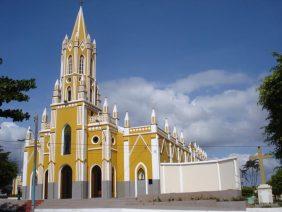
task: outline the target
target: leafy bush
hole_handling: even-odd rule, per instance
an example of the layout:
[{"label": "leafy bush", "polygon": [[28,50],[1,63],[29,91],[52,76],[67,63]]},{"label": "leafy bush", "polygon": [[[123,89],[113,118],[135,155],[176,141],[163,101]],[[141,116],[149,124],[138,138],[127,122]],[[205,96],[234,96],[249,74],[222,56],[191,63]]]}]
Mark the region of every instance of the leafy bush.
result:
[{"label": "leafy bush", "polygon": [[242,188],[242,196],[245,197],[249,197],[255,195],[255,188],[253,187],[249,187],[245,186],[243,187]]}]

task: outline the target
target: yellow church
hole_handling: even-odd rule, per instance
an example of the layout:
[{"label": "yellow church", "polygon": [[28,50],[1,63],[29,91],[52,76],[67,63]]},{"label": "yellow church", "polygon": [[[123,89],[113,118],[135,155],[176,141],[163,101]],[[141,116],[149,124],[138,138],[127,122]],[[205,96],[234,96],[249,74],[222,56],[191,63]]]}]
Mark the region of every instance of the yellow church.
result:
[{"label": "yellow church", "polygon": [[[160,193],[160,163],[177,163],[207,160],[207,154],[195,143],[185,144],[183,133],[179,134],[174,126],[172,131],[166,118],[163,130],[160,128],[157,121],[155,110],[152,110],[151,117],[148,117],[148,124],[144,126],[131,126],[129,113],[125,114],[123,124],[119,125],[118,108],[115,104],[111,113],[106,98],[101,106],[100,93],[96,78],[96,40],[92,40],[86,29],[82,7],[80,7],[71,36],[66,36],[62,42],[60,76],[55,83],[50,108],[50,121],[45,107],[41,121],[41,127],[37,143],[36,192],[36,199],[62,199],[67,198],[80,199],[101,197],[105,198],[126,197],[135,197],[139,195],[154,194]],[[23,168],[23,199],[31,199],[32,177],[34,146],[34,136],[28,128],[25,145]]]}]

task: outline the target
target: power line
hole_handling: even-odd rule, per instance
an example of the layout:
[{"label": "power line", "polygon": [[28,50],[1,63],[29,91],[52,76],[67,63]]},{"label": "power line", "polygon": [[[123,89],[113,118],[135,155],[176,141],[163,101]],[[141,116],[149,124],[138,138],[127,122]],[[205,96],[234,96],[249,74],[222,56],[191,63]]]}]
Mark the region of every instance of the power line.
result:
[{"label": "power line", "polygon": [[[233,147],[238,148],[242,148],[246,147],[253,148],[257,148],[259,146],[266,148],[272,148],[271,146],[253,145],[202,145],[199,147],[211,148],[215,148],[219,147],[233,148]],[[20,141],[10,140],[1,140],[0,138],[0,143],[13,143],[15,142],[20,144],[24,144],[24,142],[20,143],[18,142]],[[92,145],[102,146],[102,144],[101,143],[93,144],[91,141],[91,144],[85,143],[87,144],[76,144],[72,143],[71,145],[79,146]],[[49,144],[63,144],[63,142],[46,142]],[[122,145],[116,145],[118,144],[110,145],[105,145],[104,143],[104,146],[111,146],[115,147],[120,146],[124,146]],[[143,145],[128,145],[131,146],[145,146]],[[158,145],[149,145],[152,146],[160,146]],[[44,143],[46,143],[45,141]]]}]

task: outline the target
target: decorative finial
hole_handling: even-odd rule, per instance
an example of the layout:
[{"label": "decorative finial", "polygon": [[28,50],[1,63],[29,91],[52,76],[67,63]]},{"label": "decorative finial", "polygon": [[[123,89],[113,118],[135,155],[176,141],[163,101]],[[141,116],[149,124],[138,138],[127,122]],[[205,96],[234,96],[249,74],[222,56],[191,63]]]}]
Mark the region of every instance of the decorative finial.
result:
[{"label": "decorative finial", "polygon": [[84,1],[82,0],[80,0],[79,3],[82,8]]}]

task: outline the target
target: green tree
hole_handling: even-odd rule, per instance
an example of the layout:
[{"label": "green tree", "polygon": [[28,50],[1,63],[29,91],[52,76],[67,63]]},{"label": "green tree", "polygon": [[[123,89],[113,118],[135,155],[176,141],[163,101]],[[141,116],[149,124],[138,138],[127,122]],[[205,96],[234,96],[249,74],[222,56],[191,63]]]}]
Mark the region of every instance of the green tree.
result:
[{"label": "green tree", "polygon": [[0,145],[0,187],[1,191],[3,189],[9,185],[11,185],[13,178],[15,178],[17,175],[18,170],[17,165],[16,163],[11,161],[9,158],[9,156],[10,152],[4,152]]},{"label": "green tree", "polygon": [[270,180],[269,183],[272,187],[273,193],[275,196],[278,196],[282,194],[282,168],[278,168],[275,173],[276,174],[272,175]]},{"label": "green tree", "polygon": [[241,168],[241,173],[243,180],[244,178],[245,184],[247,184],[254,187],[255,186],[257,185],[257,181],[258,177],[259,167],[258,160],[248,160],[243,166],[242,170]]},{"label": "green tree", "polygon": [[35,79],[23,80],[16,80],[9,78],[5,76],[1,76],[0,79],[0,117],[8,118],[12,118],[14,122],[15,121],[23,121],[24,119],[28,120],[30,116],[27,112],[23,112],[22,109],[2,109],[3,103],[9,103],[12,101],[16,101],[20,102],[27,101],[29,100],[29,96],[25,93],[31,89],[37,88],[36,87]]},{"label": "green tree", "polygon": [[272,53],[275,59],[277,64],[270,70],[271,74],[265,77],[262,83],[258,89],[259,93],[259,99],[258,103],[261,105],[263,109],[267,110],[268,114],[267,118],[268,124],[264,128],[265,133],[266,137],[266,142],[275,146],[274,153],[275,157],[280,160],[280,165],[282,162],[282,55],[277,53]]}]

